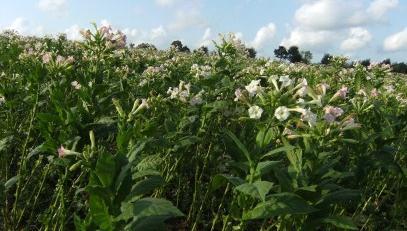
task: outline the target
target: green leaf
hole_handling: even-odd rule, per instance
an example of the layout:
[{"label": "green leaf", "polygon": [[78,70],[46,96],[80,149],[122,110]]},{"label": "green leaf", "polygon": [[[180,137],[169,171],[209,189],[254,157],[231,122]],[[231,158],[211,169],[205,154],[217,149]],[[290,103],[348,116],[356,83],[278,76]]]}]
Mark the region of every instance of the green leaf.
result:
[{"label": "green leaf", "polygon": [[360,196],[361,195],[359,190],[345,189],[341,189],[333,192],[331,192],[323,196],[322,198],[317,204],[318,207],[324,207],[330,205],[330,204],[334,204],[342,202],[346,202],[351,200],[355,200],[359,198]]},{"label": "green leaf", "polygon": [[238,177],[229,176],[222,174],[217,174],[219,175],[215,175],[212,179],[211,186],[211,190],[214,191],[221,187],[222,186],[228,184],[226,183],[230,183],[234,186],[237,186],[242,184],[246,182],[242,179]]},{"label": "green leaf", "polygon": [[302,150],[300,149],[292,149],[294,150],[287,151],[287,157],[289,160],[294,169],[297,173],[300,173],[302,170]]},{"label": "green leaf", "polygon": [[292,193],[282,193],[278,194],[270,195],[270,199],[265,202],[261,202],[253,209],[243,214],[243,219],[245,220],[262,219],[266,219],[271,217],[292,214],[308,214],[317,211],[314,207],[310,206],[304,199],[297,195]]},{"label": "green leaf", "polygon": [[244,146],[236,136],[235,134],[234,134],[230,131],[226,129],[225,128],[225,133],[231,138],[240,150],[244,155],[248,161],[251,167],[252,165],[252,161],[249,153],[245,146]]},{"label": "green leaf", "polygon": [[95,224],[96,224],[103,230],[113,230],[113,218],[110,216],[107,205],[106,205],[104,200],[98,196],[94,195],[90,195],[89,201],[89,205],[91,216]]},{"label": "green leaf", "polygon": [[153,175],[155,176],[151,176],[146,179],[142,180],[138,182],[133,186],[130,194],[129,195],[129,200],[132,197],[143,195],[151,192],[155,189],[160,186],[165,182],[163,178],[162,177],[158,175]]},{"label": "green leaf", "polygon": [[4,150],[6,150],[7,147],[10,142],[12,141],[13,137],[14,136],[9,136],[0,140],[0,152]]},{"label": "green leaf", "polygon": [[323,223],[326,223],[334,225],[334,226],[342,229],[353,230],[358,230],[358,228],[354,223],[350,217],[344,216],[331,216],[322,220]]},{"label": "green leaf", "polygon": [[257,181],[253,183],[249,183],[241,184],[234,189],[252,197],[260,200],[265,201],[266,194],[269,192],[273,185],[273,183],[266,181]]},{"label": "green leaf", "polygon": [[261,148],[263,148],[267,146],[271,141],[274,135],[274,129],[270,128],[262,127],[258,133],[256,137],[256,144]]},{"label": "green leaf", "polygon": [[278,153],[284,152],[288,152],[295,149],[295,146],[287,145],[289,146],[285,146],[278,148],[277,148],[268,152],[261,157],[262,160],[263,158],[272,156]]},{"label": "green leaf", "polygon": [[[184,215],[181,211],[176,208],[170,201],[164,199],[152,198],[143,198],[132,203],[133,207],[132,214],[133,220],[130,224],[126,226],[126,230],[162,230],[163,227],[165,227],[163,222],[169,218],[178,217],[183,217]],[[131,217],[127,214],[123,217]],[[126,212],[128,213],[131,211],[127,210]]]},{"label": "green leaf", "polygon": [[19,176],[15,176],[13,177],[12,177],[8,180],[7,181],[4,185],[5,189],[5,190],[9,190],[12,186],[16,184],[16,183],[19,178]]},{"label": "green leaf", "polygon": [[282,161],[263,161],[258,163],[256,169],[256,173],[261,176],[262,176],[268,173],[272,170],[272,168],[279,164]]},{"label": "green leaf", "polygon": [[112,155],[105,153],[101,153],[98,158],[95,170],[95,172],[103,186],[108,187],[110,187],[112,183],[115,176],[115,168],[116,166],[114,158]]}]

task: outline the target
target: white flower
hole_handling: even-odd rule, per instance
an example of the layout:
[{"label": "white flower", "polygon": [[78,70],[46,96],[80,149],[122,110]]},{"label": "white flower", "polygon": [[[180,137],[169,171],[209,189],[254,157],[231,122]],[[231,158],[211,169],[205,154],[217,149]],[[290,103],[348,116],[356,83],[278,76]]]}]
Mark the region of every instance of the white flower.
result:
[{"label": "white flower", "polygon": [[196,120],[198,116],[194,115],[193,116],[189,116],[188,119],[191,123],[195,122],[195,120]]},{"label": "white flower", "polygon": [[282,84],[283,85],[280,87],[284,88],[282,87],[287,87],[291,85],[293,82],[289,77],[288,75],[283,75],[285,76],[280,76],[279,80]]},{"label": "white flower", "polygon": [[203,103],[202,96],[202,95],[204,92],[203,90],[201,91],[193,97],[191,98],[189,102],[191,106],[199,105]]},{"label": "white flower", "polygon": [[308,109],[310,108],[306,109],[302,112],[301,119],[303,121],[307,121],[310,126],[314,126],[316,124],[317,116],[317,115],[310,111],[312,110]]},{"label": "white flower", "polygon": [[391,93],[395,91],[394,86],[392,85],[387,85],[382,88],[386,89],[387,93]]},{"label": "white flower", "polygon": [[303,98],[299,98],[296,102],[301,105],[305,105],[305,100]]},{"label": "white flower", "polygon": [[308,92],[308,87],[306,86],[301,87],[299,90],[298,89],[296,94],[301,97],[304,97]]},{"label": "white flower", "polygon": [[0,106],[5,103],[6,99],[5,101],[5,97],[0,95]]},{"label": "white flower", "polygon": [[249,85],[245,86],[245,88],[249,93],[250,97],[254,96],[262,91],[263,89],[260,85],[260,80],[252,80]]},{"label": "white flower", "polygon": [[290,113],[287,107],[283,106],[278,107],[275,111],[274,115],[279,121],[283,121],[287,119],[289,117]]},{"label": "white flower", "polygon": [[77,83],[79,82],[75,80],[76,81],[71,82],[71,86],[75,88],[77,90],[81,89],[81,84]]},{"label": "white flower", "polygon": [[170,99],[172,99],[177,98],[179,91],[177,87],[174,88],[170,87],[169,88],[167,91],[168,92],[166,93],[170,95]]},{"label": "white flower", "polygon": [[325,83],[321,83],[316,86],[317,87],[317,91],[322,95],[324,96],[326,93],[327,89],[328,89],[331,87],[327,84]]},{"label": "white flower", "polygon": [[239,88],[235,90],[235,96],[236,96],[234,100],[234,101],[238,102],[237,101],[244,99],[242,98],[244,97],[242,92],[240,88]]},{"label": "white flower", "polygon": [[253,119],[260,119],[263,112],[263,109],[256,105],[255,105],[253,106],[252,106],[248,109],[249,117]]}]

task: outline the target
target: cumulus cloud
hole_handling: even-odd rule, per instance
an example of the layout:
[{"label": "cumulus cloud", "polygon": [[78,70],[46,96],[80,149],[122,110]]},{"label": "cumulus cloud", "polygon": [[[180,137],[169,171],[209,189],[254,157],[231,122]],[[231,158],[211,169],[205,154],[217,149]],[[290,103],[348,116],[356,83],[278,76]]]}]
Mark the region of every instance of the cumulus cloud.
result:
[{"label": "cumulus cloud", "polygon": [[67,36],[68,39],[73,40],[81,40],[82,38],[82,37],[80,33],[81,27],[80,29],[79,25],[75,24],[76,25],[73,25],[65,30],[64,32]]},{"label": "cumulus cloud", "polygon": [[295,12],[295,20],[297,24],[308,29],[315,30],[329,30],[345,28],[359,26],[381,22],[384,20],[387,13],[398,5],[398,0],[374,0],[367,6],[363,5],[361,1],[337,0],[319,0],[305,3]]},{"label": "cumulus cloud", "polygon": [[180,10],[176,12],[176,14],[175,21],[169,24],[168,28],[171,30],[175,30],[176,31],[191,28],[204,27],[206,26],[206,22],[199,11],[196,9],[190,9],[186,10]]},{"label": "cumulus cloud", "polygon": [[[362,48],[368,44],[372,38],[369,32],[359,28],[385,22],[388,12],[398,6],[399,0],[373,0],[369,2],[364,1],[344,0],[314,0],[312,1],[303,1],[303,3],[296,11],[294,17],[294,24],[288,36],[283,39],[282,44],[289,45],[297,45],[301,47],[317,49],[321,50],[329,48],[339,43],[341,49],[350,51]],[[345,35],[349,29],[348,36]]]},{"label": "cumulus cloud", "polygon": [[60,13],[65,13],[65,12],[67,9],[67,4],[66,0],[40,0],[38,4],[38,6],[41,10],[53,13],[62,14]]},{"label": "cumulus cloud", "polygon": [[344,40],[341,44],[340,48],[343,50],[348,51],[354,51],[362,48],[366,46],[372,40],[372,36],[369,31],[364,28],[358,27],[350,29],[348,38]]},{"label": "cumulus cloud", "polygon": [[306,48],[308,49],[312,48],[314,49],[323,51],[325,48],[330,46],[338,41],[338,35],[336,32],[327,30],[318,30],[320,31],[306,30],[298,27],[293,29],[290,33],[289,37],[282,40],[281,45],[288,47],[291,46],[298,46],[302,48]]},{"label": "cumulus cloud", "polygon": [[267,25],[262,27],[258,30],[254,39],[251,43],[252,46],[256,49],[260,49],[273,38],[276,32],[276,27],[274,23],[270,23]]},{"label": "cumulus cloud", "polygon": [[28,20],[22,17],[17,17],[10,25],[5,27],[5,28],[3,29],[16,31],[22,35],[34,35],[39,36],[44,34],[44,30],[43,26],[40,25],[36,26],[32,25]]},{"label": "cumulus cloud", "polygon": [[161,24],[159,27],[151,29],[151,31],[150,36],[152,40],[158,39],[166,36],[167,34],[167,33],[163,26]]},{"label": "cumulus cloud", "polygon": [[383,49],[386,51],[396,51],[407,50],[407,27],[406,27],[401,31],[399,32],[389,36],[386,38],[385,39],[383,45]]}]

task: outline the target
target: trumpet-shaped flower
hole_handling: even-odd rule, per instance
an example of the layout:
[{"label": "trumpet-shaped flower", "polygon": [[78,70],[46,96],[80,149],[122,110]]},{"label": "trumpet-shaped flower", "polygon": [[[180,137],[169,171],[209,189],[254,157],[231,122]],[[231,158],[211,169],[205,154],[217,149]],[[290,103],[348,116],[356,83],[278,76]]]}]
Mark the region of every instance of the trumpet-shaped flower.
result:
[{"label": "trumpet-shaped flower", "polygon": [[279,121],[283,121],[287,119],[289,117],[290,113],[287,107],[283,106],[278,107],[275,111],[274,115]]},{"label": "trumpet-shaped flower", "polygon": [[249,85],[245,86],[245,89],[249,92],[249,96],[252,97],[261,92],[262,92],[263,88],[260,85],[260,80],[252,80]]},{"label": "trumpet-shaped flower", "polygon": [[283,88],[292,85],[293,81],[290,79],[288,75],[283,75],[285,76],[280,76],[279,81],[280,82],[282,83],[281,87]]},{"label": "trumpet-shaped flower", "polygon": [[81,88],[81,84],[77,82],[79,81],[74,80],[76,81],[71,82],[71,86],[75,88],[76,90],[80,90]]},{"label": "trumpet-shaped flower", "polygon": [[251,106],[248,110],[249,116],[249,117],[253,119],[260,119],[263,112],[263,109],[256,105]]}]

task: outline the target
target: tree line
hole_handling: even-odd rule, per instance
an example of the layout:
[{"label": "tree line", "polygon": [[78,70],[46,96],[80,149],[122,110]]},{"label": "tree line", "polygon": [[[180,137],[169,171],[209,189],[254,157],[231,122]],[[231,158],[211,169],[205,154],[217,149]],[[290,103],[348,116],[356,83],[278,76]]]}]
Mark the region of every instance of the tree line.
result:
[{"label": "tree line", "polygon": [[[301,63],[310,64],[312,61],[313,55],[309,50],[301,51],[298,46],[291,46],[288,48],[280,45],[274,50],[274,54],[280,61],[284,60],[293,63]],[[392,63],[390,59],[386,59],[379,63],[391,66],[393,72],[407,74],[407,63],[401,62],[396,62]],[[191,51],[187,46],[183,45],[180,40],[176,40],[171,43],[171,48],[179,52],[183,52],[190,53]],[[365,59],[358,62],[354,61],[349,62],[345,64],[344,68],[349,68],[353,67],[357,63],[359,63],[367,68],[372,63],[370,59]],[[136,46],[134,44],[130,44],[131,47],[138,49],[151,49],[158,50],[154,45],[147,43],[142,43]],[[332,61],[334,56],[328,53],[326,53],[322,58],[319,63],[323,65],[329,65]],[[249,58],[255,58],[258,52],[253,48],[246,48],[246,53]],[[195,52],[200,52],[205,54],[209,54],[209,50],[207,46],[202,46],[192,51]]]}]

